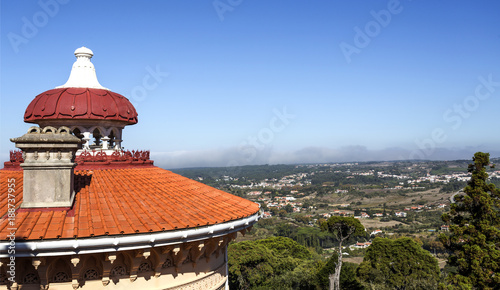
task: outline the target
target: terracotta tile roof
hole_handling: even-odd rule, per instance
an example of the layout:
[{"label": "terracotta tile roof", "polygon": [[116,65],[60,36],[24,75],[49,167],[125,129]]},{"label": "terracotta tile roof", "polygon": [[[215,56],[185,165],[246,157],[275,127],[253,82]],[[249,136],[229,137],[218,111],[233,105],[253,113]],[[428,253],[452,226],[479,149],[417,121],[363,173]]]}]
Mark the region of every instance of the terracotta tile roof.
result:
[{"label": "terracotta tile roof", "polygon": [[79,170],[75,170],[75,201],[72,208],[19,209],[22,199],[23,171],[0,170],[0,229],[1,239],[5,240],[9,230],[7,195],[8,181],[14,179],[16,187],[15,196],[16,214],[15,221],[17,229],[15,238],[28,240],[85,237],[126,234],[157,232],[211,225],[247,217],[258,212],[259,208],[258,204],[216,189],[198,182],[157,167],[140,168]]}]

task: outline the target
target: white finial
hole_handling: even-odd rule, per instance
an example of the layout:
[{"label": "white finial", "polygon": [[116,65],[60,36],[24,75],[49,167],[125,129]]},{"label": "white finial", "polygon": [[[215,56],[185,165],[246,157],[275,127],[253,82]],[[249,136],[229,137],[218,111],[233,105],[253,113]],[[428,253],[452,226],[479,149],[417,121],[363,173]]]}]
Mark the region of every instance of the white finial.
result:
[{"label": "white finial", "polygon": [[98,82],[94,66],[90,60],[93,56],[93,52],[89,49],[85,47],[77,48],[74,53],[77,59],[73,65],[68,81],[64,85],[56,87],[57,88],[77,87],[80,88],[93,88],[109,90],[109,89],[102,87]]}]

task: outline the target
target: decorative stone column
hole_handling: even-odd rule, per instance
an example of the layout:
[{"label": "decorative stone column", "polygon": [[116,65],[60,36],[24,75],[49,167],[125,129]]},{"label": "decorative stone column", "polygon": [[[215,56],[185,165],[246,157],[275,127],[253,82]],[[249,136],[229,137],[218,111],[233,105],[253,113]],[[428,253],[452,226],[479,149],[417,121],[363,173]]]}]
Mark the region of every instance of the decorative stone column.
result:
[{"label": "decorative stone column", "polygon": [[68,207],[72,206],[74,195],[74,175],[73,170],[76,165],[74,162],[75,153],[80,146],[81,140],[70,133],[70,129],[66,127],[61,127],[58,129],[48,126],[43,129],[36,127],[31,127],[26,134],[20,137],[11,139],[11,141],[16,143],[16,147],[22,150],[24,161],[21,165],[23,169],[23,201],[21,205],[22,208],[50,207]]},{"label": "decorative stone column", "polygon": [[101,138],[102,144],[102,150],[106,150],[110,149],[108,147],[110,138],[107,136],[105,136]]},{"label": "decorative stone column", "polygon": [[82,146],[84,150],[90,150],[90,139],[91,141],[90,134],[92,133],[88,132],[83,132],[84,137],[82,139],[83,143],[84,142],[83,146]]},{"label": "decorative stone column", "polygon": [[115,145],[114,148],[116,150],[122,150],[121,143],[124,140],[117,138],[116,138],[113,140]]}]

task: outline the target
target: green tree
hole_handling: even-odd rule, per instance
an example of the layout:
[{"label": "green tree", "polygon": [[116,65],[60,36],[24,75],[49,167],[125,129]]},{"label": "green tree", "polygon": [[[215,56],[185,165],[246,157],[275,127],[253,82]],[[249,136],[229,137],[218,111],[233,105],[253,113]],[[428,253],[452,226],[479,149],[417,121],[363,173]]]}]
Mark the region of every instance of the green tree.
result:
[{"label": "green tree", "polygon": [[340,280],[340,285],[341,289],[357,290],[361,290],[366,288],[361,284],[357,278],[356,273],[358,265],[354,263],[346,262],[344,263],[343,263],[341,272],[339,280]]},{"label": "green tree", "polygon": [[276,259],[271,250],[257,243],[245,242],[235,244],[231,244],[228,248],[229,266],[229,284],[232,289],[250,289],[258,285],[262,285],[268,278],[270,276],[274,275],[274,268],[276,263]]},{"label": "green tree", "polygon": [[307,225],[311,221],[310,217],[306,217],[305,215],[299,215],[295,217],[295,220],[299,222],[303,223]]},{"label": "green tree", "polygon": [[319,256],[314,254],[303,246],[288,238],[282,237],[274,237],[266,239],[253,241],[247,241],[230,244],[228,248],[229,282],[230,289],[255,289],[260,287],[263,289],[315,289],[315,278],[321,265]]},{"label": "green tree", "polygon": [[289,223],[281,222],[276,225],[274,229],[275,233],[276,236],[291,237],[292,233],[296,232],[296,227],[293,226]]},{"label": "green tree", "polygon": [[368,248],[363,261],[358,268],[358,277],[365,284],[384,289],[436,289],[439,277],[439,272],[438,261],[427,251],[422,249],[419,244],[410,238],[405,237],[394,240],[376,237],[373,241],[372,245]]},{"label": "green tree", "polygon": [[498,289],[500,281],[500,191],[492,184],[487,182],[488,176],[485,168],[490,165],[489,153],[476,152],[474,156],[473,164],[469,164],[468,171],[472,173],[472,177],[464,189],[464,194],[456,195],[450,207],[450,212],[442,216],[443,221],[450,225],[450,235],[440,234],[440,240],[451,253],[448,259],[448,266],[456,267],[457,271],[448,275],[447,280],[449,289],[477,288],[482,289]]},{"label": "green tree", "polygon": [[315,205],[310,201],[308,200],[304,202],[302,206],[302,207],[307,209],[308,211],[309,209],[309,207]]},{"label": "green tree", "polygon": [[[356,273],[357,265],[353,263],[344,262],[341,270],[340,277],[340,285],[341,289],[348,289],[353,290],[364,289],[361,283],[357,280]],[[328,260],[326,263],[318,272],[316,280],[320,289],[329,289],[329,275],[334,273],[335,269],[338,259],[337,253],[334,253]]]},{"label": "green tree", "polygon": [[333,285],[330,286],[331,289],[340,289],[340,276],[342,265],[342,246],[343,242],[347,240],[352,236],[357,236],[366,235],[365,230],[363,226],[359,221],[359,220],[352,217],[343,217],[333,216],[325,222],[321,224],[321,229],[332,233],[339,243],[338,250],[338,257],[333,278]]}]

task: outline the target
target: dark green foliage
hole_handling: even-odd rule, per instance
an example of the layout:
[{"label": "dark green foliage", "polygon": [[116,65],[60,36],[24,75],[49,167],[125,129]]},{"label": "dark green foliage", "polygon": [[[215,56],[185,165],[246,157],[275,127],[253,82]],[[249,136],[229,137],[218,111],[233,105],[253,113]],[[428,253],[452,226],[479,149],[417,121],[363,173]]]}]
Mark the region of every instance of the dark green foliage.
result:
[{"label": "dark green foliage", "polygon": [[456,192],[462,189],[466,186],[466,182],[464,181],[453,181],[446,184],[444,184],[440,190],[440,192]]},{"label": "dark green foliage", "polygon": [[258,240],[254,242],[261,245],[262,245],[271,250],[280,258],[292,257],[293,258],[306,259],[312,256],[311,252],[305,247],[300,245],[294,241],[288,238],[280,237],[273,237],[268,239]]},{"label": "dark green foliage", "polygon": [[358,290],[366,289],[365,288],[359,281],[356,275],[356,273],[358,265],[353,263],[345,262],[344,262],[342,266],[342,268],[340,276],[340,285],[341,289]]},{"label": "dark green foliage", "polygon": [[275,226],[275,234],[276,236],[291,237],[292,233],[296,231],[296,227],[289,223],[281,222]]},{"label": "dark green foliage", "polygon": [[318,284],[321,289],[329,289],[329,275],[334,273],[335,272],[335,268],[338,260],[338,254],[334,253],[328,260],[324,266],[320,269],[317,275],[317,280]]},{"label": "dark green foliage", "polygon": [[296,220],[296,221],[307,225],[311,220],[311,218],[309,217],[307,217],[303,215],[298,215],[293,218]]},{"label": "dark green foliage", "polygon": [[401,238],[394,240],[376,237],[373,241],[372,245],[368,248],[363,261],[358,268],[358,277],[364,284],[383,288],[380,289],[436,289],[439,276],[438,262],[429,252],[422,249],[419,244],[410,238]]},{"label": "dark green foliage", "polygon": [[287,204],[284,208],[284,210],[288,213],[292,213],[293,211],[293,206],[291,204]]},{"label": "dark green foliage", "polygon": [[299,227],[295,233],[290,237],[303,246],[314,248],[318,252],[322,251],[322,248],[325,248],[329,246],[333,246],[334,240],[331,234],[326,232],[321,231],[318,227]]},{"label": "dark green foliage", "polygon": [[[219,179],[225,176],[242,179],[243,177],[245,181],[252,180],[274,179],[279,179],[285,176],[300,172],[308,171],[307,168],[298,168],[294,165],[248,165],[250,166],[227,167],[196,168],[172,169],[173,172],[177,173],[189,178],[195,179],[199,177],[206,178]],[[240,185],[248,182],[241,181]]]},{"label": "dark green foliage", "polygon": [[318,253],[322,251],[322,248],[327,248],[335,246],[335,239],[330,233],[322,231],[319,228],[306,226],[307,227],[298,227],[290,223],[281,222],[283,223],[277,223],[273,230],[275,236],[280,236],[287,237],[292,239],[301,245],[314,248]]},{"label": "dark green foliage", "polygon": [[313,254],[306,248],[288,238],[282,237],[273,237],[267,239],[252,241],[248,241],[232,244],[228,247],[229,265],[229,284],[231,289],[255,289],[260,287],[262,289],[315,289],[315,279],[318,270],[321,265],[319,258],[314,258]]},{"label": "dark green foliage", "polygon": [[[356,273],[357,265],[353,263],[344,262],[342,266],[340,277],[340,285],[341,289],[350,289],[354,290],[361,289],[365,289],[361,283],[357,280]],[[329,275],[335,273],[336,264],[338,260],[338,256],[335,252],[324,266],[319,270],[317,277],[317,281],[319,289],[329,289]]]},{"label": "dark green foliage", "polygon": [[482,289],[500,289],[500,191],[492,184],[487,182],[488,176],[485,169],[490,163],[488,153],[477,152],[473,159],[474,163],[469,165],[468,171],[473,175],[464,190],[464,194],[455,196],[455,202],[451,204],[449,213],[443,215],[443,220],[450,225],[450,235],[441,234],[440,238],[444,245],[451,253],[448,260],[449,266],[456,267],[456,272],[447,276],[448,288],[453,289],[473,288]]},{"label": "dark green foliage", "polygon": [[[467,170],[467,165],[462,162],[446,162],[440,161],[442,162],[436,162],[437,164],[433,166],[432,167],[430,174],[435,175],[443,175],[450,174],[458,172],[466,172]],[[452,168],[450,165],[450,163],[454,165]]]},{"label": "dark green foliage", "polygon": [[321,224],[321,229],[329,232],[333,234],[338,241],[343,241],[347,239],[352,236],[365,236],[366,234],[365,230],[361,223],[360,223],[358,219],[352,217],[348,217],[332,216],[325,222]]},{"label": "dark green foliage", "polygon": [[273,254],[271,250],[259,244],[247,242],[240,243],[231,245],[228,250],[229,260],[229,281],[230,287],[234,287],[240,289],[249,289],[252,287],[263,284],[271,275],[276,275],[273,266],[277,265],[277,259]]},{"label": "dark green foliage", "polygon": [[388,182],[388,179],[382,180],[375,176],[364,176],[356,175],[349,179],[345,179],[352,174],[343,172],[323,172],[317,173],[311,177],[311,181],[313,185],[319,185],[326,184],[331,186],[340,187],[346,186],[347,187],[351,187],[352,185],[369,184],[384,182]]}]

